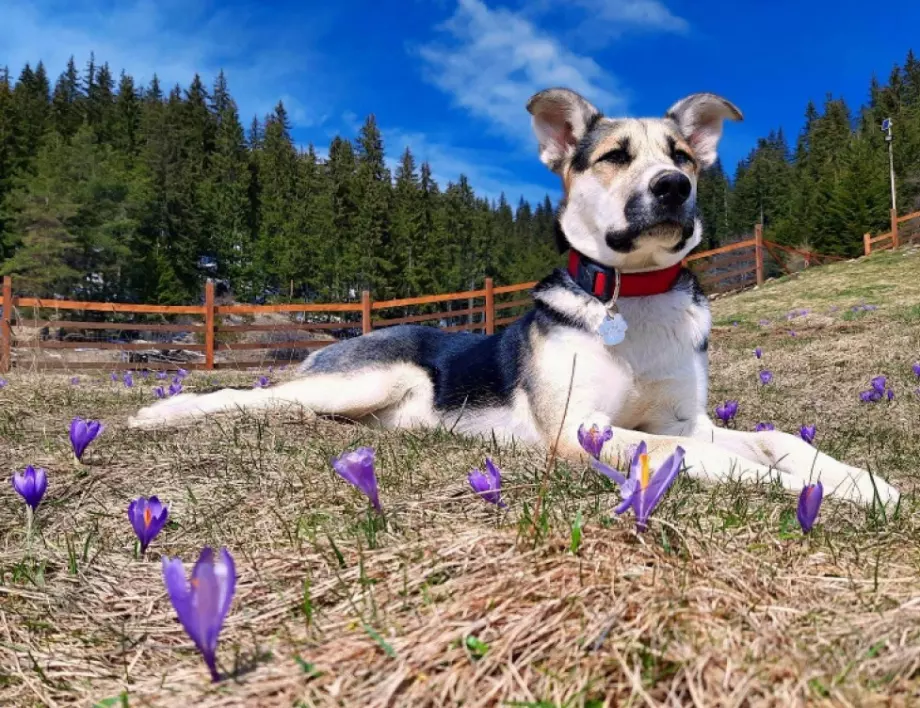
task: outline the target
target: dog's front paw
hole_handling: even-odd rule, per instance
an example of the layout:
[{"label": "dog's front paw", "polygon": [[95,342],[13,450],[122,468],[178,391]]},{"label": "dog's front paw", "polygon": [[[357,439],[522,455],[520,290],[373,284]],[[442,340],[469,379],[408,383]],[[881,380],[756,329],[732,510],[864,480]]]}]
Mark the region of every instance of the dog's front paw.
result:
[{"label": "dog's front paw", "polygon": [[847,472],[847,478],[834,488],[828,490],[832,495],[854,501],[864,506],[869,507],[877,503],[881,504],[889,510],[893,510],[898,504],[900,497],[899,491],[880,477],[858,468],[848,467]]}]

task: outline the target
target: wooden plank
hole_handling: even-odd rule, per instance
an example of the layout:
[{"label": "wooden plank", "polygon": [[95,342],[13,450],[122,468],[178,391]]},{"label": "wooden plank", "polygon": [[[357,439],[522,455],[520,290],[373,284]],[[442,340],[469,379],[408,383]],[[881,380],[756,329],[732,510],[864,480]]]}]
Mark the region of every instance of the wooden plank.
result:
[{"label": "wooden plank", "polygon": [[205,369],[213,369],[214,363],[215,323],[215,305],[214,301],[215,297],[215,290],[213,280],[209,278],[206,282],[205,287],[205,311],[204,316],[205,320],[204,324],[205,330]]},{"label": "wooden plank", "polygon": [[684,260],[685,263],[705,258],[711,257],[715,255],[745,248],[754,247],[756,244],[756,240],[752,238],[747,240],[723,246],[718,248],[705,251],[688,256]]},{"label": "wooden plank", "polygon": [[175,371],[181,368],[187,370],[197,370],[205,368],[203,363],[191,362],[91,362],[66,362],[58,360],[48,360],[32,359],[27,362],[16,362],[16,368],[44,370],[99,370],[116,371],[129,370],[138,371],[146,369],[153,371]]},{"label": "wooden plank", "polygon": [[[260,359],[257,361],[231,361],[215,362],[215,369],[224,370],[239,370],[252,369],[260,371],[270,366],[276,367],[285,366],[295,367],[301,363],[302,359]],[[328,342],[325,344],[333,344],[336,342]]]},{"label": "wooden plank", "polygon": [[303,340],[301,341],[263,342],[229,343],[219,343],[215,346],[217,351],[238,351],[261,350],[286,349],[310,349],[328,345],[340,340]]},{"label": "wooden plank", "polygon": [[366,290],[362,292],[362,315],[361,322],[363,335],[372,332],[372,323],[371,316],[372,304],[369,291]]},{"label": "wooden plank", "polygon": [[901,217],[897,218],[898,223],[902,223],[906,221],[920,217],[920,210]]},{"label": "wooden plank", "polygon": [[11,355],[12,333],[11,324],[13,317],[12,276],[7,275],[3,277],[2,284],[0,288],[0,295],[2,295],[3,307],[2,316],[0,316],[0,373],[4,373],[10,370],[11,364]]},{"label": "wooden plank", "polygon": [[485,333],[489,335],[494,334],[495,324],[494,326],[495,314],[494,283],[492,278],[485,278],[485,288],[486,292],[485,299]]},{"label": "wooden plank", "polygon": [[704,272],[711,269],[718,268],[725,268],[743,263],[750,263],[753,268],[756,264],[756,256],[755,251],[751,250],[743,253],[733,254],[708,263],[704,262],[696,264],[699,269]]},{"label": "wooden plank", "polygon": [[321,330],[348,329],[355,328],[360,326],[360,322],[343,322],[341,323],[329,322],[323,323],[302,323],[268,324],[222,325],[216,326],[216,333],[247,332],[306,331]]},{"label": "wooden plank", "polygon": [[169,315],[186,314],[202,315],[205,309],[201,306],[170,306],[118,303],[104,303],[100,302],[46,299],[26,297],[17,298],[16,304],[21,308],[37,308],[63,310],[75,310],[134,313],[139,314],[165,314]]},{"label": "wooden plank", "polygon": [[494,295],[498,295],[523,291],[531,289],[536,286],[539,281],[532,281],[523,283],[497,287],[493,289]]},{"label": "wooden plank", "polygon": [[700,283],[704,288],[708,285],[720,282],[732,278],[747,275],[756,275],[754,268],[750,267],[746,267],[723,273],[714,274],[714,275],[708,278],[701,278]]},{"label": "wooden plank", "polygon": [[763,241],[763,224],[757,224],[755,228],[755,267],[756,281],[758,285],[762,285],[764,281]]},{"label": "wooden plank", "polygon": [[439,328],[442,331],[449,332],[472,331],[479,328],[479,325],[474,324],[465,323],[467,324],[456,325],[447,327]]},{"label": "wooden plank", "polygon": [[485,313],[485,307],[475,307],[458,310],[448,311],[442,311],[393,319],[379,319],[373,321],[373,327],[378,328],[402,324],[407,324],[458,316]]},{"label": "wooden plank", "polygon": [[486,290],[473,290],[463,292],[443,294],[374,302],[372,306],[373,310],[383,309],[413,305],[429,304],[480,297],[485,297]]},{"label": "wooden plank", "polygon": [[146,332],[204,332],[204,325],[198,325],[151,324],[135,323],[89,322],[83,322],[64,320],[53,320],[19,319],[12,323],[14,327],[41,328],[45,327],[69,330],[128,330]]},{"label": "wooden plank", "polygon": [[498,310],[508,309],[514,307],[529,306],[533,304],[533,299],[529,297],[510,301],[503,303],[496,304],[495,309]]},{"label": "wooden plank", "polygon": [[83,342],[48,340],[44,341],[36,340],[22,340],[14,338],[14,346],[18,348],[58,350],[91,349],[125,351],[142,351],[146,350],[157,351],[177,350],[192,351],[205,351],[205,344],[193,344],[153,342],[149,343],[143,342],[120,343],[112,342]]},{"label": "wooden plank", "polygon": [[[242,314],[262,314],[285,313],[312,312],[324,313],[333,312],[361,312],[361,303],[331,303],[327,304],[285,303],[287,304],[265,305],[219,305],[215,307],[215,315]],[[203,307],[198,310],[203,313]]]},{"label": "wooden plank", "polygon": [[893,241],[893,233],[886,233],[869,239],[870,244],[878,242],[886,239],[890,239]]},{"label": "wooden plank", "polygon": [[509,316],[511,317],[500,318],[495,321],[496,326],[506,325],[510,324],[519,319],[522,316]]}]

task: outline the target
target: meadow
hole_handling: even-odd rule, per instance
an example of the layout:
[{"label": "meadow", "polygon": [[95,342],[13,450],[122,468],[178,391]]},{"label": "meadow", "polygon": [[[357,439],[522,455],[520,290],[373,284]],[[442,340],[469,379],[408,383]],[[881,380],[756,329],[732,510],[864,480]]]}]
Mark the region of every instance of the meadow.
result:
[{"label": "meadow", "polygon": [[[680,475],[642,535],[630,515],[614,516],[618,488],[595,470],[549,459],[541,451],[461,438],[444,431],[380,432],[295,411],[215,418],[195,427],[150,432],[127,429],[126,420],[163,382],[137,375],[130,389],[104,372],[41,373],[13,370],[0,390],[0,467],[8,476],[30,464],[47,469],[48,487],[27,540],[25,506],[8,483],[0,496],[0,705],[163,706],[679,706],[916,705],[920,697],[920,381],[911,366],[920,359],[920,250],[912,249],[826,266],[713,301],[710,410],[727,399],[740,401],[735,426],[750,430],[764,421],[791,432],[814,424],[818,448],[890,480],[903,492],[900,507],[888,513],[825,499],[815,530],[805,536],[796,524],[796,497],[770,487],[703,486]],[[164,588],[161,557],[181,558],[188,571],[204,545],[233,554],[238,580],[217,653],[222,681],[214,683],[179,622]],[[334,472],[329,459],[362,445],[375,448],[382,515]],[[156,494],[169,508],[169,523],[141,555],[126,514],[130,499]],[[288,379],[294,371],[192,372],[182,384],[188,392]],[[488,456],[502,469],[504,509],[487,503],[470,489],[466,475]],[[74,416],[103,420],[105,429],[78,464],[67,436]],[[858,395],[883,374],[895,398],[863,403]]]}]

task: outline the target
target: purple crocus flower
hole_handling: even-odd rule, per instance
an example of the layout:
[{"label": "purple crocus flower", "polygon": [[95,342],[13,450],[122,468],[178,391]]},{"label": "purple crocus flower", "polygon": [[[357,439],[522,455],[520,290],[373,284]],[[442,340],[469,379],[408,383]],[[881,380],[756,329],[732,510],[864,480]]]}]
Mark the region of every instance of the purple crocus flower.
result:
[{"label": "purple crocus flower", "polygon": [[148,499],[141,497],[131,501],[128,508],[128,518],[140,542],[141,553],[145,552],[150,542],[155,538],[168,521],[168,507],[162,504],[156,496],[152,496]]},{"label": "purple crocus flower", "polygon": [[886,392],[886,397],[889,402],[893,400],[895,396],[894,391],[891,389],[887,389]]},{"label": "purple crocus flower", "polygon": [[162,399],[167,396],[166,392],[162,386],[158,386],[153,389],[153,393],[157,399]]},{"label": "purple crocus flower", "polygon": [[884,394],[887,387],[887,378],[883,375],[872,378],[871,383],[872,389],[880,393],[880,394]]},{"label": "purple crocus flower", "polygon": [[766,319],[763,319],[759,320],[759,325],[762,326],[766,326],[770,324],[770,320]]},{"label": "purple crocus flower", "polygon": [[362,447],[332,459],[331,463],[336,472],[347,481],[368,497],[375,510],[382,511],[379,499],[377,481],[375,471],[375,450],[370,447]]},{"label": "purple crocus flower", "polygon": [[799,498],[797,509],[797,519],[804,533],[810,532],[813,527],[819,512],[823,497],[823,486],[820,481],[816,484],[811,484],[806,486],[802,491]]},{"label": "purple crocus flower", "polygon": [[80,381],[79,377],[75,376],[70,379],[70,381],[71,385],[75,386],[79,385]]},{"label": "purple crocus flower", "polygon": [[158,380],[165,380],[167,377],[167,373],[164,371],[159,371],[155,374],[155,378]]},{"label": "purple crocus flower", "polygon": [[270,386],[270,381],[268,377],[264,376],[260,376],[254,385],[254,388],[264,388]]},{"label": "purple crocus flower", "polygon": [[8,383],[6,379],[0,378],[0,389],[1,389],[7,386]]},{"label": "purple crocus flower", "polygon": [[125,388],[133,388],[134,384],[133,376],[131,372],[124,373],[123,381]]},{"label": "purple crocus flower", "polygon": [[864,391],[860,392],[859,397],[861,402],[865,403],[876,402],[880,401],[882,394],[874,389]]},{"label": "purple crocus flower", "polygon": [[178,395],[182,393],[183,387],[181,382],[174,382],[168,387],[168,392],[169,396],[173,396]]},{"label": "purple crocus flower", "polygon": [[150,374],[150,370],[144,369],[141,371],[141,375],[144,380],[148,379]]},{"label": "purple crocus flower", "polygon": [[34,511],[39,504],[47,488],[47,475],[46,470],[41,468],[37,469],[30,465],[21,473],[15,472],[11,480],[14,490],[22,496],[28,506]]},{"label": "purple crocus flower", "polygon": [[186,378],[189,374],[189,372],[183,368],[179,368],[177,371],[177,377],[181,379],[182,379]]},{"label": "purple crocus flower", "polygon": [[813,445],[816,435],[816,425],[802,425],[799,430],[799,436],[806,442]]},{"label": "purple crocus flower", "polygon": [[578,440],[582,448],[595,459],[600,459],[600,455],[605,443],[612,438],[613,432],[610,426],[605,427],[602,432],[597,425],[592,425],[590,429],[585,429],[584,425],[581,425],[577,433]]},{"label": "purple crocus flower", "polygon": [[77,417],[72,420],[69,433],[75,457],[81,462],[86,449],[101,432],[104,428],[101,422],[97,421],[87,420]]},{"label": "purple crocus flower", "polygon": [[116,382],[120,379],[119,378],[116,372],[112,372],[110,375],[112,382]]},{"label": "purple crocus flower", "polygon": [[763,385],[767,385],[771,383],[773,379],[773,374],[768,370],[762,370],[759,375],[760,380]]},{"label": "purple crocus flower", "polygon": [[644,532],[648,526],[648,519],[676,478],[681,466],[685,453],[684,449],[678,446],[673,454],[652,474],[650,467],[646,444],[643,440],[638,446],[636,452],[631,461],[629,478],[625,477],[618,471],[596,460],[591,460],[594,468],[621,486],[622,501],[613,512],[619,515],[632,508],[636,516],[637,531]]},{"label": "purple crocus flower", "polygon": [[775,424],[768,422],[761,422],[756,424],[754,431],[756,432],[773,431],[775,430]]},{"label": "purple crocus flower", "polygon": [[912,370],[914,374],[918,377],[920,377],[920,362],[919,362],[912,364]]},{"label": "purple crocus flower", "polygon": [[471,470],[468,476],[469,483],[473,490],[478,494],[486,501],[503,508],[507,506],[501,499],[501,470],[489,458],[485,458],[485,472],[478,469]]},{"label": "purple crocus flower", "polygon": [[792,337],[796,337],[797,335],[795,331],[789,331],[789,335]]},{"label": "purple crocus flower", "polygon": [[193,570],[190,584],[186,579],[182,561],[164,556],[162,562],[164,582],[172,604],[183,627],[201,654],[210,672],[213,682],[220,681],[216,663],[216,653],[219,635],[232,602],[235,590],[236,576],[234,561],[226,549],[222,548],[216,558],[212,549],[206,546],[201,552]]},{"label": "purple crocus flower", "polygon": [[737,401],[729,400],[722,404],[716,406],[715,411],[717,417],[726,425],[737,415],[739,405]]},{"label": "purple crocus flower", "polygon": [[762,357],[762,348],[758,347],[754,349],[754,354],[757,359],[761,359]]}]

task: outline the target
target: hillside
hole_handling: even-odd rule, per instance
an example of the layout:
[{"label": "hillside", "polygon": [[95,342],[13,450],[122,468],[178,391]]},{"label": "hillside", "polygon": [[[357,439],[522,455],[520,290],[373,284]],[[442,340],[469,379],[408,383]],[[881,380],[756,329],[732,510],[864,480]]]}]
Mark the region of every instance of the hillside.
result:
[{"label": "hillside", "polygon": [[[630,519],[610,517],[618,494],[590,469],[557,464],[549,470],[545,500],[535,526],[531,521],[546,463],[542,455],[527,449],[499,449],[442,433],[386,433],[293,415],[226,419],[188,430],[141,433],[125,428],[126,416],[151,398],[152,380],[127,389],[94,372],[71,384],[66,376],[13,373],[0,393],[0,467],[10,471],[32,463],[49,469],[49,491],[37,514],[33,560],[25,557],[22,503],[10,492],[0,495],[0,704],[261,706],[390,705],[464,706],[757,705],[907,705],[919,689],[916,562],[920,527],[916,495],[920,449],[920,384],[910,367],[920,356],[920,250],[831,265],[714,302],[711,406],[729,397],[740,400],[739,428],[769,420],[788,430],[815,423],[820,448],[886,476],[905,492],[899,512],[890,518],[827,500],[814,533],[804,538],[795,524],[795,499],[771,489],[707,488],[683,478],[673,487],[647,535],[636,537]],[[204,544],[225,545],[235,556],[239,580],[218,653],[222,670],[234,676],[215,687],[179,624],[162,587],[160,555],[179,556],[189,565]],[[365,501],[331,472],[330,457],[363,444],[375,446],[386,525],[368,519]],[[142,559],[135,559],[125,511],[130,498],[154,493],[170,504],[172,521]],[[470,493],[465,476],[487,453],[503,468],[507,510],[501,513]],[[66,428],[73,415],[103,418],[108,428],[79,467],[70,454]],[[191,374],[188,391],[229,383],[249,386],[257,373]],[[891,403],[860,404],[858,394],[879,373],[887,376],[896,396]],[[571,526],[579,512],[585,521],[581,546],[571,553]],[[773,371],[774,384],[759,384],[759,367]]]}]

